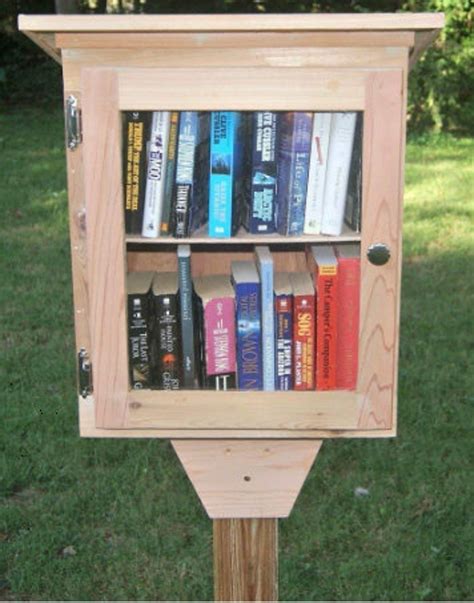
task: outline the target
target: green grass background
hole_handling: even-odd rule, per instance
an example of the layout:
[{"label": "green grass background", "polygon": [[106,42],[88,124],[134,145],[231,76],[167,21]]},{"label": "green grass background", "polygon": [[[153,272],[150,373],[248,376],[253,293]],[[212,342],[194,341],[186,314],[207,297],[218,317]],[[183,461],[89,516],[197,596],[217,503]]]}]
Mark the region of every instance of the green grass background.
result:
[{"label": "green grass background", "polygon": [[[0,336],[0,423],[0,599],[156,599],[165,600],[212,599],[211,525],[168,443],[159,441],[95,441],[78,439],[73,326],[62,115],[58,112],[17,109],[0,116]],[[474,597],[474,568],[472,411],[474,398],[474,322],[473,317],[474,261],[474,141],[443,135],[410,140],[407,151],[399,393],[399,437],[392,440],[326,441],[290,518],[280,522],[280,598],[285,600],[358,599],[470,599]],[[359,486],[369,489],[369,496],[358,498],[353,492]],[[64,556],[63,549],[73,546],[76,555]]]}]

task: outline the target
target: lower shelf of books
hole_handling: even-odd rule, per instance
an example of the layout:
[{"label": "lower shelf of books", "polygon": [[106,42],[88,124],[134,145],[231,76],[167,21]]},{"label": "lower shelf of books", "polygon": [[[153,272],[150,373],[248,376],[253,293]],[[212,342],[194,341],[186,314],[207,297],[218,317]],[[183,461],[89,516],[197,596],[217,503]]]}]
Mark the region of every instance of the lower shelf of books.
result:
[{"label": "lower shelf of books", "polygon": [[258,399],[276,403],[283,392],[296,398],[303,394],[308,401],[316,395],[344,397],[356,389],[358,365],[360,286],[360,244],[340,243],[335,245],[319,244],[311,245],[293,244],[269,246],[248,244],[224,249],[202,246],[177,245],[150,252],[129,251],[127,256],[128,340],[131,395],[144,396],[148,401],[158,394],[152,390],[171,390],[185,397],[208,396],[214,393],[229,400],[246,393],[259,392]]}]

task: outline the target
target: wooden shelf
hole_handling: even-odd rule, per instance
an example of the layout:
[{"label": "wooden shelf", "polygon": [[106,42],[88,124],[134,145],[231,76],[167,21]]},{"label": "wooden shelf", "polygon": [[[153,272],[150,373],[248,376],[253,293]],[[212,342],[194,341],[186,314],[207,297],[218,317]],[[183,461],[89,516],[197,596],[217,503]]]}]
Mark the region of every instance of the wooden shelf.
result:
[{"label": "wooden shelf", "polygon": [[209,244],[218,245],[231,245],[252,244],[250,245],[283,244],[289,245],[296,244],[329,243],[354,242],[360,242],[361,238],[361,234],[345,228],[340,236],[314,235],[285,236],[277,234],[257,235],[248,233],[244,230],[239,231],[236,236],[225,238],[214,238],[209,236],[206,231],[206,226],[195,232],[191,237],[183,238],[166,237],[150,238],[130,235],[126,236],[126,243],[136,245],[176,245],[180,244],[205,245]]}]

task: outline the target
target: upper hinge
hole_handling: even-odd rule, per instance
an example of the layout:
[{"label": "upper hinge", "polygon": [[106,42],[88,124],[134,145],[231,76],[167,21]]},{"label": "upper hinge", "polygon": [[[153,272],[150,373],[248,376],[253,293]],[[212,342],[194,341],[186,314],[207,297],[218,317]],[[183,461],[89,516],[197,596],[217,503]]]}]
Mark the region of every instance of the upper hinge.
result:
[{"label": "upper hinge", "polygon": [[81,111],[78,105],[78,100],[72,95],[70,95],[66,100],[65,114],[67,146],[70,150],[74,150],[82,141],[82,134]]},{"label": "upper hinge", "polygon": [[78,353],[78,379],[79,395],[85,398],[93,393],[93,384],[92,365],[89,358],[88,352],[82,347]]}]

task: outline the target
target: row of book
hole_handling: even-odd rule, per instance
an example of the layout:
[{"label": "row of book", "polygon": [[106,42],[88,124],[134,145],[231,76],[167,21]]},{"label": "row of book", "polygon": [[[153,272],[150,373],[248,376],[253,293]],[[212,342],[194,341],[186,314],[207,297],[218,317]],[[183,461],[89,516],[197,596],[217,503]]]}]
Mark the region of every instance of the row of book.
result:
[{"label": "row of book", "polygon": [[183,389],[298,390],[355,389],[358,366],[359,297],[360,283],[360,247],[355,244],[335,245],[317,245],[306,248],[306,272],[275,272],[273,256],[268,246],[256,246],[254,260],[231,262],[231,274],[191,277],[191,254],[189,245],[178,245],[178,272],[139,272],[127,274],[130,382],[133,388]]},{"label": "row of book", "polygon": [[207,228],[209,237],[223,238],[235,235],[241,227],[253,234],[271,234],[277,232],[283,235],[317,234],[340,235],[345,221],[353,231],[360,231],[362,171],[362,114],[354,112],[219,112],[173,111],[135,112],[123,113],[123,152],[125,227],[128,234],[154,238],[161,236],[188,237],[198,230]]}]

